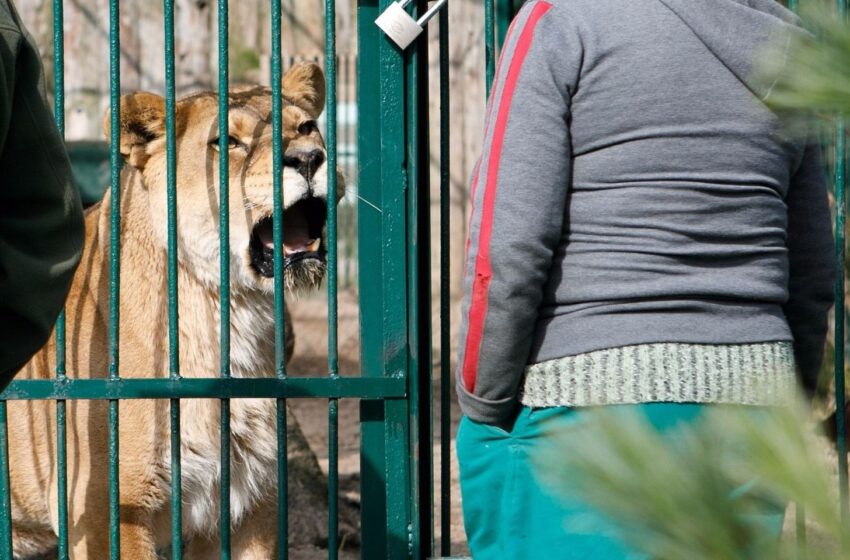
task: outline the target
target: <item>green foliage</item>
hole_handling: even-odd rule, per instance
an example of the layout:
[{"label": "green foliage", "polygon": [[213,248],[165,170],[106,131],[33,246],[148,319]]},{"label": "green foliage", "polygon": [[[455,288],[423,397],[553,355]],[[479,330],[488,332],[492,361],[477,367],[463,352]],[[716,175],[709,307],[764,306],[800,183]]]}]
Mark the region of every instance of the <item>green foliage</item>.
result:
[{"label": "green foliage", "polygon": [[[768,504],[795,502],[805,507],[809,518],[819,524],[828,541],[850,543],[850,532],[841,524],[832,478],[807,422],[807,416],[802,407],[762,409],[734,406],[709,406],[702,418],[692,424],[682,424],[662,436],[643,416],[633,410],[602,408],[593,412],[585,427],[554,434],[555,445],[539,455],[539,472],[557,493],[589,504],[611,520],[617,528],[617,536],[655,560],[725,560],[791,557],[787,548],[780,550],[778,540],[752,519]],[[828,552],[812,550],[808,558],[833,559]],[[581,520],[566,520],[576,525]]]},{"label": "green foliage", "polygon": [[[830,176],[835,172],[835,135],[832,121],[837,113],[850,114],[850,24],[837,13],[835,0],[809,0],[800,3],[801,15],[808,33],[801,33],[790,41],[767,46],[760,54],[756,67],[768,81],[776,80],[767,101],[768,105],[780,112],[806,113],[815,117],[813,128],[808,127],[810,120],[800,132],[815,131],[824,149],[824,160]],[[820,409],[829,410],[833,407],[830,389],[833,376],[834,332],[831,326],[817,394]],[[791,123],[793,133],[799,121]],[[850,261],[844,271],[850,275]]]},{"label": "green foliage", "polygon": [[810,33],[802,33],[792,38],[789,44],[770,45],[760,58],[759,70],[771,76],[779,76],[767,100],[772,107],[783,109],[850,113],[850,26],[835,13],[834,2],[805,2],[801,14]]}]

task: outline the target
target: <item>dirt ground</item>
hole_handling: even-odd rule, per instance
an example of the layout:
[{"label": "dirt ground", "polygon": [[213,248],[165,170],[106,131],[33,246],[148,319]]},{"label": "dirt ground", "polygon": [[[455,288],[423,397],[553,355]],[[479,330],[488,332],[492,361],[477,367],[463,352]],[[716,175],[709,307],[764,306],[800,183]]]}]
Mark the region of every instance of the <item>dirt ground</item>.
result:
[{"label": "dirt ground", "polygon": [[[327,302],[325,297],[318,295],[286,302],[293,319],[296,342],[294,354],[288,368],[288,375],[312,377],[327,375]],[[360,447],[359,401],[351,399],[342,399],[339,405],[339,426],[338,430],[340,499],[357,506],[360,501],[359,451]],[[359,376],[359,311],[356,293],[341,290],[338,299],[338,342],[340,374],[344,376]],[[325,399],[292,399],[289,403],[324,472],[328,472],[328,405]],[[468,555],[462,520],[457,466],[452,438],[451,521],[452,555]],[[435,406],[434,470],[436,511],[435,526],[438,551],[441,543],[439,500],[441,488],[439,454],[439,406]],[[303,550],[294,552],[289,556],[296,560],[309,560],[327,557],[327,551]],[[455,433],[460,414],[453,391],[451,391],[452,433]],[[340,558],[359,558],[359,550],[347,550]],[[433,390],[435,399],[439,399],[439,379],[435,379]]]}]

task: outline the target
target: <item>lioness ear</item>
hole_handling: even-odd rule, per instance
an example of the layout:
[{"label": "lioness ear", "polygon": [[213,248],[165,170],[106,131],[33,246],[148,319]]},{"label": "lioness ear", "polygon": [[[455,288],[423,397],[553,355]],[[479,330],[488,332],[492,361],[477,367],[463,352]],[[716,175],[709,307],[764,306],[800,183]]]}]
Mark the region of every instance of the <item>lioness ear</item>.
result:
[{"label": "lioness ear", "polygon": [[[165,132],[164,121],[164,99],[157,95],[145,92],[137,92],[120,97],[120,133],[119,150],[129,165],[141,170],[149,157],[146,152],[146,147],[149,142],[161,136]],[[107,110],[103,122],[103,128],[105,136],[109,141],[111,126],[111,111]]]},{"label": "lioness ear", "polygon": [[288,70],[282,80],[283,95],[305,111],[313,118],[318,118],[324,108],[325,100],[325,80],[323,72],[319,66],[313,63],[299,63]]}]

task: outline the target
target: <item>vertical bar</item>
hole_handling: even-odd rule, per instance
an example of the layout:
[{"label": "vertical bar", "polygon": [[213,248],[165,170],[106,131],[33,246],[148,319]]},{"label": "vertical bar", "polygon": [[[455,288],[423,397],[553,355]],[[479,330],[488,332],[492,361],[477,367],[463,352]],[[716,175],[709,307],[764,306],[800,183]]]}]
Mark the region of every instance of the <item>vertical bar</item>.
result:
[{"label": "vertical bar", "polygon": [[[219,202],[220,236],[220,374],[222,378],[230,378],[230,277],[229,230],[229,109],[228,86],[229,79],[228,54],[228,0],[218,0],[218,61],[219,65],[218,86],[219,178],[220,198]],[[221,470],[220,493],[220,556],[222,560],[229,560],[231,552],[230,499],[230,399],[221,399],[220,434]]]},{"label": "vertical bar", "polygon": [[4,558],[12,559],[12,529],[11,496],[9,469],[7,411],[7,404],[4,399],[0,404],[0,501],[0,545],[0,555]]},{"label": "vertical bar", "polygon": [[[359,192],[359,158],[357,138],[360,116],[357,101],[357,77],[359,58],[356,53],[351,55],[349,60],[350,68],[350,87],[349,100],[350,130],[348,143],[351,150],[350,174],[354,179],[354,198]],[[351,234],[351,269],[352,285],[356,284],[359,267],[357,239],[357,225],[359,218],[359,209],[357,203],[352,201],[352,223],[350,228]]]},{"label": "vertical bar", "polygon": [[[64,140],[65,127],[64,116],[64,13],[63,0],[53,0],[53,45],[54,67],[54,116],[60,135]],[[64,359],[64,344],[62,350]]]},{"label": "vertical bar", "polygon": [[[835,165],[836,235],[836,256],[838,272],[836,280],[835,323],[835,389],[839,483],[840,499],[842,520],[846,523],[850,520],[850,507],[848,507],[848,473],[845,406],[845,325],[846,321],[844,288],[845,272],[846,208],[847,204],[846,181],[846,123],[844,115],[838,115],[836,122]],[[847,0],[837,0],[838,16],[844,21],[847,17]]]},{"label": "vertical bar", "polygon": [[[358,186],[358,260],[363,264],[358,271],[360,307],[362,369],[364,377],[387,377],[408,378],[406,234],[405,210],[407,186],[404,105],[404,58],[395,45],[380,33],[373,22],[392,0],[358,0],[358,54],[368,64],[358,64],[357,100],[359,115],[369,115],[358,125],[358,153],[370,153],[370,157],[359,159]],[[408,558],[411,554],[410,461],[410,420],[407,399],[361,400],[361,480],[362,558]]]},{"label": "vertical bar", "polygon": [[386,467],[385,465],[387,501],[385,536],[387,559],[418,558],[418,550],[414,547],[412,529],[412,505],[411,478],[413,474],[410,469],[410,452],[409,441],[411,425],[409,418],[409,400],[391,399],[384,401],[385,416],[384,421],[384,447],[386,451]]},{"label": "vertical bar", "polygon": [[[409,343],[408,370],[411,377],[408,387],[411,424],[410,444],[413,451],[410,455],[412,478],[410,482],[412,528],[411,541],[413,557],[427,558],[433,556],[434,512],[433,489],[433,440],[431,382],[432,377],[430,299],[430,202],[428,106],[428,47],[427,38],[424,33],[407,52],[406,93],[407,112],[408,222],[407,260],[408,272],[408,337]],[[417,15],[422,14],[428,9],[427,0],[416,0]]]},{"label": "vertical bar", "polygon": [[836,127],[835,160],[836,238],[835,252],[838,271],[835,288],[835,331],[834,336],[835,360],[834,364],[837,435],[837,447],[842,519],[848,520],[848,487],[845,400],[844,368],[845,360],[845,322],[844,309],[845,299],[844,292],[846,203],[847,205],[846,189],[845,120],[843,116],[838,116]]},{"label": "vertical bar", "polygon": [[[119,375],[120,234],[120,172],[121,162],[119,150],[120,136],[120,79],[119,0],[110,0],[109,5],[110,110],[110,170],[111,174],[110,207],[110,274],[109,297],[109,379],[117,379]],[[119,446],[118,423],[119,404],[117,399],[110,399],[108,405],[109,511],[110,558],[117,560],[120,556],[119,465]]]},{"label": "vertical bar", "polygon": [[[795,510],[797,553],[798,560],[804,560],[807,556],[806,549],[807,545],[806,524],[806,517],[805,508],[799,504],[795,504]],[[788,5],[789,9],[796,13],[798,10],[798,0],[789,0]]]},{"label": "vertical bar", "polygon": [[496,38],[496,43],[499,49],[501,50],[510,20],[509,14],[511,7],[511,0],[496,0],[495,11],[495,16],[496,22],[495,26]]},{"label": "vertical bar", "polygon": [[[347,84],[348,92],[346,97],[347,103],[347,137],[346,144],[349,150],[349,162],[348,166],[349,174],[354,181],[353,188],[358,189],[359,178],[357,172],[357,146],[356,142],[358,117],[356,101],[356,69],[357,59],[356,55],[350,54],[346,57],[347,75]],[[348,236],[346,274],[346,285],[350,288],[357,273],[357,250],[356,245],[358,205],[352,202],[349,206],[350,216],[348,231]]]},{"label": "vertical bar", "polygon": [[[181,426],[180,399],[170,399],[171,445],[171,509],[172,523],[171,527],[172,549],[171,559],[178,560],[182,558],[182,483],[181,454],[180,450],[181,446],[180,431]],[[172,379],[179,379],[179,376],[172,376]]]},{"label": "vertical bar", "polygon": [[442,9],[439,18],[439,63],[440,85],[439,93],[440,129],[440,382],[440,441],[441,495],[440,500],[441,510],[441,545],[440,552],[442,556],[451,556],[451,465],[450,444],[451,440],[450,369],[451,342],[450,337],[450,213],[450,125],[449,28],[448,5]]},{"label": "vertical bar", "polygon": [[[381,188],[382,151],[373,147],[379,145],[381,137],[380,115],[381,73],[377,64],[364,64],[357,67],[358,146],[372,146],[374,156],[358,162],[358,259],[364,262],[358,274],[361,344],[361,368],[365,377],[379,377],[384,375],[383,344],[384,330],[383,317],[384,295],[390,295],[382,290],[384,262],[382,256],[383,250],[382,223],[384,218]],[[361,442],[360,466],[361,478],[361,508],[362,558],[387,558],[387,547],[385,529],[387,518],[385,457],[386,453],[384,440],[385,410],[384,401],[365,401],[360,402]],[[378,5],[368,0],[357,0],[358,53],[363,60],[380,62],[381,36],[371,28],[387,0],[379,0]],[[369,114],[378,116],[360,123],[359,117]],[[366,238],[373,241],[364,247]]]},{"label": "vertical bar", "polygon": [[518,8],[516,0],[497,0],[498,3],[495,10],[496,24],[496,43],[499,50],[502,48],[511,22],[515,16]]},{"label": "vertical bar", "polygon": [[[328,296],[328,362],[329,376],[336,379],[339,375],[338,354],[337,265],[338,254],[337,247],[337,174],[337,140],[336,53],[335,0],[325,0],[325,48],[324,59],[326,78],[326,106],[327,152],[327,194],[328,278],[327,282]],[[329,401],[328,412],[328,434],[329,472],[328,497],[329,501],[328,550],[328,559],[335,560],[338,556],[338,400],[332,397]]]},{"label": "vertical bar", "polygon": [[494,0],[484,0],[485,20],[484,24],[485,44],[485,75],[486,97],[489,98],[495,71],[495,33]]},{"label": "vertical bar", "polygon": [[[348,107],[348,124],[347,145],[350,151],[349,172],[354,181],[354,190],[359,191],[358,159],[357,146],[357,128],[359,124],[359,116],[358,112],[356,82],[358,58],[356,54],[347,56],[348,76],[348,93],[347,97]],[[345,273],[351,278],[347,283],[350,287],[358,274],[357,249],[357,231],[358,209],[356,202],[350,205],[351,217],[349,228],[348,263],[349,270]]]},{"label": "vertical bar", "polygon": [[[344,158],[343,168],[347,171],[350,160],[350,146],[348,140],[348,136],[350,128],[349,113],[348,80],[349,58],[337,56],[337,62],[341,78],[340,93],[344,108],[342,114],[338,116],[338,128],[342,128],[343,159]],[[344,209],[345,213],[342,217],[342,235],[344,267],[342,275],[342,284],[344,290],[348,287],[349,277],[349,261],[350,245],[351,239],[349,235],[350,214],[345,200],[343,198]]]},{"label": "vertical bar", "polygon": [[[180,378],[179,354],[178,282],[176,192],[175,92],[174,33],[174,0],[164,0],[163,8],[164,12],[165,99],[166,138],[167,218],[167,274],[168,298],[169,377],[175,380]],[[170,399],[171,503],[172,559],[179,560],[182,556],[182,480],[181,457],[181,415],[179,399]]]},{"label": "vertical bar", "polygon": [[[58,518],[57,553],[59,560],[67,560],[68,556],[67,468],[66,400],[57,400],[56,405],[58,474],[57,479],[57,514]],[[63,0],[53,0],[53,42],[54,64],[54,116],[60,135],[64,139],[64,23]],[[56,378],[63,381],[66,377],[66,322],[64,308],[56,322]]]},{"label": "vertical bar", "polygon": [[168,255],[167,268],[168,302],[169,370],[170,376],[174,378],[179,377],[179,345],[178,314],[177,267],[176,192],[175,109],[174,58],[174,29],[173,24],[174,0],[164,0],[165,42],[165,88],[166,157],[167,199],[167,243]]},{"label": "vertical bar", "polygon": [[[276,376],[281,379],[286,379],[284,273],[282,247],[283,216],[282,147],[282,105],[281,4],[280,0],[271,0],[271,82],[272,86],[273,168],[273,245],[275,337],[275,364]],[[278,457],[278,508],[277,513],[279,542],[278,549],[278,559],[284,560],[288,559],[288,484],[286,399],[278,398],[276,402],[276,414]]]},{"label": "vertical bar", "polygon": [[283,319],[285,306],[284,291],[284,274],[282,248],[282,227],[283,221],[282,198],[282,100],[281,83],[282,79],[281,56],[281,0],[271,0],[271,38],[272,42],[271,67],[272,100],[273,158],[273,270],[275,325],[275,362],[277,375],[285,377],[285,328]]}]

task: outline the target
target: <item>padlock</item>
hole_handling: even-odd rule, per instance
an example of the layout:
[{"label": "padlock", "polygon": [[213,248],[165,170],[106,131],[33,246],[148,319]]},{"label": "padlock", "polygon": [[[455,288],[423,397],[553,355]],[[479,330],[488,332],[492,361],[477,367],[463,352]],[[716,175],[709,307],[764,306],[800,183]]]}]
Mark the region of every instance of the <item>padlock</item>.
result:
[{"label": "padlock", "polygon": [[424,25],[446,4],[447,0],[440,0],[425,13],[418,21],[413,19],[403,8],[409,4],[411,0],[402,0],[402,2],[393,2],[374,22],[403,50],[408,46],[422,33]]},{"label": "padlock", "polygon": [[398,2],[394,2],[376,19],[375,23],[403,50],[419,36],[423,29],[403,8]]}]

